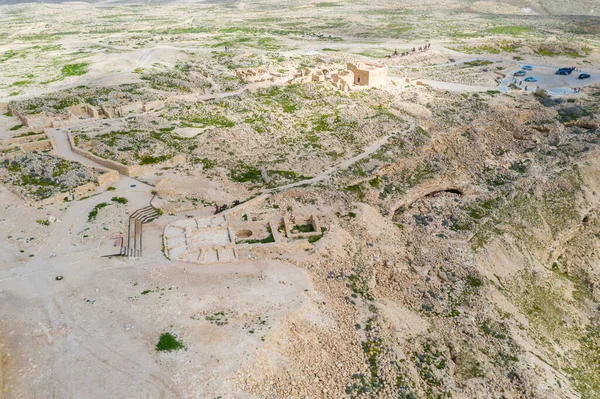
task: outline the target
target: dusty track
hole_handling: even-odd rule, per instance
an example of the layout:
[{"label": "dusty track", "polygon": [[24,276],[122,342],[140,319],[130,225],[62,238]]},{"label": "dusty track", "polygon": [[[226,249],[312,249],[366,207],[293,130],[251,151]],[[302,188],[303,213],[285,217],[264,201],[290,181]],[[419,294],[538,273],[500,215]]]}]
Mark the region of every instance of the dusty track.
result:
[{"label": "dusty track", "polygon": [[292,188],[305,185],[309,185],[323,181],[327,179],[337,172],[347,168],[359,161],[368,157],[376,152],[389,142],[388,141],[393,137],[399,137],[408,133],[415,129],[415,121],[405,116],[404,119],[408,121],[409,127],[398,133],[393,133],[385,136],[372,144],[359,154],[355,156],[342,161],[334,166],[324,171],[316,176],[309,179],[303,180],[268,190],[269,193],[273,193],[283,191]]}]

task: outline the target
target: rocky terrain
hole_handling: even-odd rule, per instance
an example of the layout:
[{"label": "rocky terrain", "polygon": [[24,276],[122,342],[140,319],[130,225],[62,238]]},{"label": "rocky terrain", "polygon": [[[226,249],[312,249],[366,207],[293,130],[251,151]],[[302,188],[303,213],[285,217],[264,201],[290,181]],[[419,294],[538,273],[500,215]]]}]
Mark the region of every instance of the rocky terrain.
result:
[{"label": "rocky terrain", "polygon": [[10,187],[27,198],[38,200],[45,199],[55,194],[62,193],[69,195],[69,191],[87,183],[94,182],[94,173],[83,165],[46,154],[33,152],[11,159],[4,159],[0,172],[2,177],[2,183]]},{"label": "rocky terrain", "polygon": [[[321,2],[240,1],[224,2],[171,1],[134,4],[115,2],[9,4],[0,0],[0,227],[0,328],[0,398],[356,398],[600,398],[600,69],[598,5],[593,0],[502,2],[429,1]],[[347,64],[360,65],[373,80],[378,70],[386,72],[381,84],[363,84]],[[559,67],[575,67],[570,76],[555,75]],[[512,76],[520,69],[536,83]]]}]

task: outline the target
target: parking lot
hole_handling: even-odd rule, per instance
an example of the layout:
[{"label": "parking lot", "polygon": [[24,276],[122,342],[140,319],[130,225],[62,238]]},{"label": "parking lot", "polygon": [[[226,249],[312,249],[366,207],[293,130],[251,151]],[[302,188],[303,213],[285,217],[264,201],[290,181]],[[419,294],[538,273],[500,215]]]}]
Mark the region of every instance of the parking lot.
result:
[{"label": "parking lot", "polygon": [[[568,65],[564,66],[533,65],[533,70],[529,71],[523,76],[517,77],[513,76],[515,72],[522,70],[523,65],[529,64],[522,64],[508,71],[507,77],[503,79],[501,87],[505,87],[515,81],[518,86],[521,81],[520,87],[524,89],[526,85],[529,90],[534,90],[539,87],[545,89],[552,94],[557,95],[572,94],[575,88],[582,88],[584,91],[586,87],[600,82],[600,73],[592,68],[588,69],[578,69],[572,72],[571,75],[559,75],[555,74],[556,70],[563,67],[568,67]],[[577,79],[581,73],[588,73],[592,77],[585,79]],[[527,77],[534,77],[539,80],[536,82],[524,82]]]}]

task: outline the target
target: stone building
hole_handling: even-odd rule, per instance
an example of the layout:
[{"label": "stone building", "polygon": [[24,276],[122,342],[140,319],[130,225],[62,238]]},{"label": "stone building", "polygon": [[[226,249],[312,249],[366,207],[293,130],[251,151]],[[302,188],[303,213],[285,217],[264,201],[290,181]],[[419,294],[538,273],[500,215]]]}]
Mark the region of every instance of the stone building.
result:
[{"label": "stone building", "polygon": [[331,80],[335,87],[343,91],[350,91],[354,82],[354,73],[348,70],[345,70],[331,75]]},{"label": "stone building", "polygon": [[356,65],[349,63],[346,68],[354,74],[354,80],[353,84],[359,86],[367,86],[372,87],[383,86],[387,82],[388,66],[368,63],[360,63]]}]

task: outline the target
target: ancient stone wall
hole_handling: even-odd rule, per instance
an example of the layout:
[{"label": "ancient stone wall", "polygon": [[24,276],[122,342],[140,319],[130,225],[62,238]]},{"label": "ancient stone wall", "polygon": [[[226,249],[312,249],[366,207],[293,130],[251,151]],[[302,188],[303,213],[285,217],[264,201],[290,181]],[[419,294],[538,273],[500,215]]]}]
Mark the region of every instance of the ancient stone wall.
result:
[{"label": "ancient stone wall", "polygon": [[97,186],[95,182],[90,182],[75,188],[73,194],[77,197],[82,196],[85,194],[96,191]]},{"label": "ancient stone wall", "polygon": [[22,124],[32,129],[37,129],[41,130],[44,128],[52,127],[52,119],[42,114],[27,116],[22,115],[20,112],[9,104],[8,109],[13,115],[18,117]]},{"label": "ancient stone wall", "polygon": [[67,132],[67,134],[72,151],[105,167],[116,171],[121,174],[131,177],[135,177],[152,172],[155,166],[166,167],[172,167],[184,162],[185,162],[186,158],[184,154],[180,154],[162,163],[154,165],[124,165],[118,162],[99,157],[91,153],[76,146],[70,132]]},{"label": "ancient stone wall", "polygon": [[74,119],[83,117],[98,118],[100,117],[98,110],[94,107],[88,104],[81,104],[72,106],[67,108],[67,115],[62,115],[48,116],[41,113],[27,116],[23,115],[16,109],[9,104],[6,106],[10,112],[19,118],[24,125],[32,129],[41,129],[53,127],[59,127],[67,125]]},{"label": "ancient stone wall", "polygon": [[356,85],[368,85],[369,83],[369,73],[368,71],[359,69],[357,66],[349,63],[347,67],[347,69],[354,73],[354,80],[353,84]]},{"label": "ancient stone wall", "polygon": [[159,100],[154,100],[156,101],[149,101],[144,103],[142,107],[142,111],[145,112],[147,112],[153,109],[155,109],[161,107],[163,104],[163,102]]},{"label": "ancient stone wall", "polygon": [[45,133],[40,133],[40,134],[18,137],[9,138],[2,141],[2,146],[7,146],[13,144],[18,144],[36,141],[42,138],[46,139],[47,137]]},{"label": "ancient stone wall", "polygon": [[87,115],[87,111],[85,107],[85,105],[79,104],[80,105],[75,105],[67,108],[67,110],[72,116],[76,118],[78,117]]},{"label": "ancient stone wall", "polygon": [[103,104],[100,105],[100,110],[105,116],[109,118],[113,118],[115,116],[115,112],[114,107],[113,107]]},{"label": "ancient stone wall", "polygon": [[109,170],[109,171],[98,173],[96,180],[101,189],[105,189],[112,185],[113,184],[119,181],[119,173],[115,170]]},{"label": "ancient stone wall", "polygon": [[67,134],[72,151],[77,154],[89,159],[107,168],[115,170],[124,175],[129,176],[129,172],[128,167],[117,162],[105,159],[97,156],[79,148],[74,143],[72,135],[68,131]]},{"label": "ancient stone wall", "polygon": [[139,112],[143,110],[143,106],[142,102],[130,102],[132,103],[125,104],[120,107],[120,114],[121,116],[125,116],[130,113],[132,113]]},{"label": "ancient stone wall", "polygon": [[66,198],[70,196],[70,193],[66,192],[59,192],[54,195],[42,200],[36,202],[34,203],[38,206],[43,206],[59,204],[64,202]]},{"label": "ancient stone wall", "polygon": [[24,152],[41,151],[49,149],[53,149],[52,142],[49,140],[45,139],[45,140],[38,141],[25,143],[19,145],[20,149]]},{"label": "ancient stone wall", "polygon": [[369,85],[373,87],[384,86],[387,82],[388,69],[386,66],[382,66],[384,67],[374,69],[370,72]]},{"label": "ancient stone wall", "polygon": [[96,119],[100,117],[98,109],[88,104],[86,104],[86,110],[89,117]]}]

